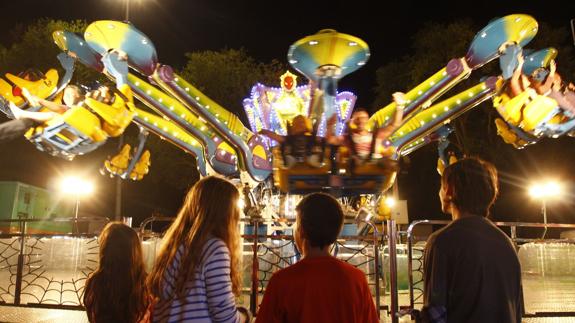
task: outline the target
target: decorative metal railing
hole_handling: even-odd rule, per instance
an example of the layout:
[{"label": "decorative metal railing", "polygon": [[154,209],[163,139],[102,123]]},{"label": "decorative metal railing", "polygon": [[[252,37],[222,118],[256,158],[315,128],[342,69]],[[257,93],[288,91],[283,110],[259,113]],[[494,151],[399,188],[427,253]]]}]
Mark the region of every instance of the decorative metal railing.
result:
[{"label": "decorative metal railing", "polygon": [[[0,304],[10,304],[29,307],[82,308],[82,302],[85,280],[98,264],[98,242],[96,233],[80,233],[81,223],[109,222],[108,218],[80,218],[76,219],[50,219],[51,223],[67,223],[72,233],[41,234],[30,232],[27,227],[38,227],[39,220],[24,219],[16,220],[0,220],[1,225],[8,223],[8,230],[0,233]],[[362,270],[366,274],[377,308],[390,311],[392,322],[396,322],[400,316],[413,313],[422,306],[424,236],[416,237],[414,229],[426,225],[447,225],[449,221],[416,221],[410,224],[406,231],[397,232],[394,220],[389,220],[385,231],[371,222],[346,221],[342,234],[332,249],[332,254]],[[575,224],[555,224],[500,222],[496,224],[508,231],[513,242],[517,245],[523,269],[524,292],[527,312],[530,317],[571,315],[575,314],[575,275],[575,244],[573,240],[563,239],[535,239],[518,237],[517,228],[529,228],[575,230]],[[300,257],[292,236],[293,220],[265,220],[258,218],[242,220],[244,289],[240,303],[255,313],[267,285],[273,273],[298,261]],[[174,218],[153,217],[144,221],[139,230],[146,264],[149,270],[161,245],[163,228]]]},{"label": "decorative metal railing", "polygon": [[[80,233],[78,229],[82,223],[91,223],[98,222],[102,224],[110,221],[106,218],[98,217],[94,218],[69,218],[44,220],[28,219],[0,220],[6,232],[0,233],[0,302],[6,304],[21,305],[43,307],[81,308],[85,279],[96,268],[98,259],[98,247],[96,234]],[[27,228],[30,224],[37,228],[42,223],[61,224],[67,224],[73,233],[53,233],[49,234],[29,233]]]}]

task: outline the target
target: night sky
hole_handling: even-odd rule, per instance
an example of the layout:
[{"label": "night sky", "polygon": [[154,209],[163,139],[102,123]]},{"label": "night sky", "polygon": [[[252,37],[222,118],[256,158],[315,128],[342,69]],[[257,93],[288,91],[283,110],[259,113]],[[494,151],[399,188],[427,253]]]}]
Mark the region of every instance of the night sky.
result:
[{"label": "night sky", "polygon": [[[554,26],[569,26],[569,20],[575,17],[575,1],[496,0],[490,1],[417,1],[411,0],[393,1],[233,1],[203,0],[131,0],[130,21],[151,38],[156,46],[161,62],[178,67],[185,63],[184,53],[192,51],[213,50],[244,47],[250,55],[266,63],[275,58],[285,63],[289,45],[299,39],[325,28],[330,28],[362,38],[371,48],[371,60],[360,70],[344,78],[340,83],[340,90],[350,90],[358,94],[358,105],[368,106],[374,100],[375,70],[386,62],[409,53],[411,35],[427,22],[449,22],[468,17],[479,26],[484,26],[494,18],[513,13],[527,13]],[[98,165],[94,166],[88,159],[81,159],[73,165],[40,154],[30,145],[21,140],[15,143],[0,145],[1,160],[0,180],[19,180],[43,186],[47,185],[47,169],[54,173],[70,167],[82,169],[98,180],[100,190],[97,199],[92,199],[89,211],[95,214],[107,215],[112,209],[113,182],[97,174]],[[9,30],[17,23],[25,24],[42,17],[58,19],[81,19],[89,21],[104,19],[124,20],[125,14],[125,2],[116,0],[20,0],[16,1],[0,1],[0,43],[9,47]],[[573,176],[566,164],[572,164],[575,156],[575,138],[563,138],[559,140],[545,140],[535,147],[519,152],[516,170],[505,173],[507,178],[524,178],[537,169],[538,173],[552,172],[564,166],[559,172],[565,181],[572,181]],[[422,217],[439,217],[439,203],[436,197],[438,177],[435,171],[435,163],[420,164],[417,152],[411,155],[411,168],[417,167],[430,174],[420,185],[407,187],[401,182],[412,183],[400,177],[401,197],[410,200],[410,213]],[[508,190],[501,193],[502,202],[494,211],[508,214],[505,220],[537,221],[538,208],[533,202],[523,203],[526,192],[510,185]],[[155,188],[148,187],[143,183],[124,184],[127,191],[126,214],[146,218],[156,207],[146,196],[156,194]],[[169,196],[158,202],[163,212],[175,212],[182,198],[182,191],[169,191]],[[556,222],[575,222],[575,213],[572,205],[555,210],[556,218],[550,218]],[[567,80],[575,80],[574,71],[562,71],[560,66],[559,70]],[[105,157],[106,152],[95,152],[97,157]],[[429,72],[430,76],[443,66],[438,66]]]}]

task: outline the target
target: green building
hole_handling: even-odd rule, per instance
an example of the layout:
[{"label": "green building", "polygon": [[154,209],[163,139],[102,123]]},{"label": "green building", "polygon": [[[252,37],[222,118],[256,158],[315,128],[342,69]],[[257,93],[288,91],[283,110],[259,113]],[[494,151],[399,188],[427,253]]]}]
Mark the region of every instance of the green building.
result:
[{"label": "green building", "polygon": [[[27,233],[65,233],[72,232],[72,223],[65,222],[57,223],[48,220],[55,218],[59,218],[72,217],[74,213],[74,205],[73,201],[63,200],[57,192],[52,192],[42,188],[14,181],[0,181],[0,220],[17,219],[36,219],[47,220],[38,222],[31,222],[27,224]],[[0,222],[0,232],[15,232],[19,231],[19,226],[18,222]]]}]

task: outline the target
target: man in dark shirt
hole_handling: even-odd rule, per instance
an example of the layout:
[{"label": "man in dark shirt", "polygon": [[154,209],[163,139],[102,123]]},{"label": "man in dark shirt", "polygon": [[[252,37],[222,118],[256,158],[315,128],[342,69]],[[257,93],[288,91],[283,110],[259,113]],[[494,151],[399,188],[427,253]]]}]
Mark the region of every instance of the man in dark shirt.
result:
[{"label": "man in dark shirt", "polygon": [[511,240],[487,218],[498,193],[497,172],[493,165],[476,158],[465,158],[451,165],[444,170],[441,181],[440,198],[443,212],[452,215],[453,222],[430,236],[427,243],[424,259],[424,305],[423,314],[425,322],[483,322],[520,323],[523,312],[523,304],[520,263]]}]

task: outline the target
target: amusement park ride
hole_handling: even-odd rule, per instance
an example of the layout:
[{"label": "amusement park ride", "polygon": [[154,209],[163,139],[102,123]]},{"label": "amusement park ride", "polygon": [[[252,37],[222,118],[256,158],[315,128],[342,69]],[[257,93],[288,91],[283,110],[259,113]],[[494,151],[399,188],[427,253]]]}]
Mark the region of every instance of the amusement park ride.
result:
[{"label": "amusement park ride", "polygon": [[[501,117],[496,120],[498,132],[506,142],[520,148],[533,143],[544,137],[557,137],[571,132],[575,127],[574,111],[568,109],[546,94],[525,87],[519,95],[510,90],[518,62],[518,55],[537,33],[538,23],[529,15],[513,14],[493,21],[476,35],[464,56],[450,60],[444,68],[405,93],[406,104],[402,124],[385,140],[386,154],[352,163],[353,153],[345,147],[326,144],[325,136],[330,131],[338,135],[346,135],[356,98],[352,92],[337,92],[338,80],[362,67],[370,57],[368,45],[359,38],[325,29],[290,45],[287,57],[291,66],[309,80],[306,85],[298,85],[297,76],[289,72],[282,76],[280,89],[258,84],[252,88],[251,96],[243,102],[250,126],[243,125],[239,118],[208,97],[166,65],[160,63],[151,40],[131,24],[113,21],[98,21],[89,25],[82,36],[64,30],[53,33],[54,40],[63,52],[58,57],[65,71],[62,79],[53,68],[36,80],[29,80],[10,74],[0,81],[0,94],[6,99],[2,111],[11,117],[7,102],[11,102],[24,109],[34,109],[19,93],[23,87],[39,98],[59,101],[63,90],[71,81],[76,61],[103,73],[116,83],[115,98],[111,104],[87,97],[83,105],[70,107],[66,112],[42,125],[29,130],[26,136],[39,150],[68,159],[94,151],[111,137],[118,137],[132,122],[140,128],[140,142],[136,150],[126,145],[119,154],[105,161],[105,167],[111,175],[140,180],[148,171],[151,154],[143,148],[148,133],[155,134],[190,154],[196,160],[200,175],[217,174],[239,178],[250,194],[260,194],[264,191],[286,194],[303,194],[315,191],[326,191],[337,196],[380,195],[394,183],[398,159],[433,141],[438,141],[443,148],[451,131],[449,122],[490,98]],[[305,136],[306,152],[317,156],[320,163],[310,164],[307,158],[299,158],[294,165],[286,165],[286,156],[298,150],[288,146],[298,144],[297,139],[281,143],[258,134],[264,130],[289,138],[293,119],[302,115],[311,122]],[[550,47],[525,56],[521,72],[533,82],[542,81],[550,74],[550,64],[558,53]],[[440,102],[438,99],[480,67],[495,59],[499,59],[502,75],[486,77],[476,85]],[[392,103],[378,110],[369,120],[368,127],[373,131],[388,124],[396,111],[396,104]],[[134,98],[144,104],[149,110],[137,106]],[[335,118],[335,124],[327,122]]]}]

